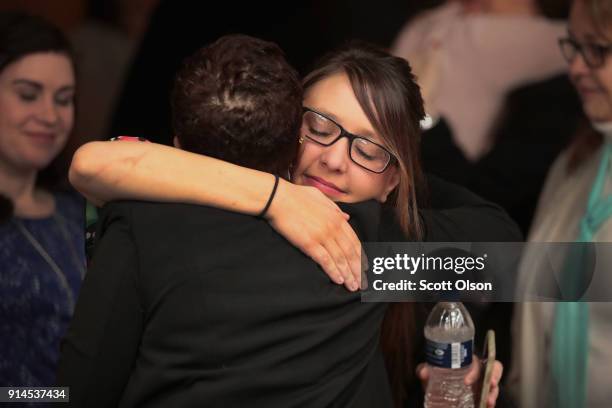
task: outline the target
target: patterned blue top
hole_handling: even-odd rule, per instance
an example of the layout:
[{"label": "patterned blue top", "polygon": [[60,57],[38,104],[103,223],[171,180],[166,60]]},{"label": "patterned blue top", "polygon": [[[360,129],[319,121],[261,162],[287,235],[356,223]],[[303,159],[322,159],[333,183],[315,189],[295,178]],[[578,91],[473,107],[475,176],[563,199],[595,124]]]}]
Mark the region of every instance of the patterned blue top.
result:
[{"label": "patterned blue top", "polygon": [[[84,201],[75,194],[55,194],[56,212],[48,218],[34,219],[14,218],[0,226],[0,386],[51,386],[55,382],[60,340],[64,335],[73,313],[74,305],[85,269],[84,236]],[[27,237],[28,232],[58,266],[63,277],[50,265]]]}]

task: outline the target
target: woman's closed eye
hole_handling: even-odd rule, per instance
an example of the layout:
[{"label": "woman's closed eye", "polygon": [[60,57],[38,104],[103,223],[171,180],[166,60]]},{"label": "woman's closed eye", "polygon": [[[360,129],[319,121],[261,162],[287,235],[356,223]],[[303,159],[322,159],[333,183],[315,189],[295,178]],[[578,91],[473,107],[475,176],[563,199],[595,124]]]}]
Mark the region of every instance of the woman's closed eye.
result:
[{"label": "woman's closed eye", "polygon": [[311,136],[322,137],[327,137],[332,136],[332,133],[323,129],[318,129],[311,126],[309,126],[308,129],[309,134],[313,135]]},{"label": "woman's closed eye", "polygon": [[39,94],[37,91],[33,90],[20,90],[16,93],[21,101],[26,102],[32,102],[36,100],[38,98]]},{"label": "woman's closed eye", "polygon": [[365,159],[370,161],[379,160],[384,160],[384,150],[375,144],[366,139],[358,138],[353,143],[353,148],[356,152],[358,154]]},{"label": "woman's closed eye", "polygon": [[42,86],[34,82],[27,80],[16,80],[13,85],[13,90],[17,96],[21,101],[26,103],[33,102],[41,95],[42,91]]},{"label": "woman's closed eye", "polygon": [[366,160],[371,161],[373,161],[379,159],[375,154],[369,154],[369,153],[365,151],[363,147],[357,145],[355,148],[356,152],[363,158]]},{"label": "woman's closed eye", "polygon": [[70,106],[74,101],[74,95],[71,93],[67,94],[59,94],[54,97],[54,103],[58,105],[63,107]]}]

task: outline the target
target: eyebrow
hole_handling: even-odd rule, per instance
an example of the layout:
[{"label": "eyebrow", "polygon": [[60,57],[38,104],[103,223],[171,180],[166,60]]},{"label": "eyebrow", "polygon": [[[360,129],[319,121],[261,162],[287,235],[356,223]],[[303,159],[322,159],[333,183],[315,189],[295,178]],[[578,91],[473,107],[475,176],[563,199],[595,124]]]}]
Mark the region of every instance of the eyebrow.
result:
[{"label": "eyebrow", "polygon": [[[33,87],[40,91],[41,90],[43,89],[43,85],[39,82],[26,79],[17,79],[12,82],[15,85],[25,85]],[[65,85],[55,92],[57,93],[69,91],[74,91],[75,87],[74,85]]]},{"label": "eyebrow", "polygon": [[[598,42],[602,42],[601,38],[591,33],[587,33],[584,37],[587,43],[592,44],[597,44]],[[568,28],[568,33],[569,37],[575,40],[577,40],[577,36]]]},{"label": "eyebrow", "polygon": [[17,79],[12,82],[15,85],[27,85],[35,88],[39,90],[43,88],[42,84],[39,83],[34,81],[23,79]]},{"label": "eyebrow", "polygon": [[[357,136],[363,137],[369,139],[375,143],[380,143],[373,139],[376,139],[375,133],[369,130],[361,129],[357,132],[349,132]],[[344,128],[344,125],[342,125],[336,115],[326,110],[317,108],[312,108],[316,111],[331,119]]]}]

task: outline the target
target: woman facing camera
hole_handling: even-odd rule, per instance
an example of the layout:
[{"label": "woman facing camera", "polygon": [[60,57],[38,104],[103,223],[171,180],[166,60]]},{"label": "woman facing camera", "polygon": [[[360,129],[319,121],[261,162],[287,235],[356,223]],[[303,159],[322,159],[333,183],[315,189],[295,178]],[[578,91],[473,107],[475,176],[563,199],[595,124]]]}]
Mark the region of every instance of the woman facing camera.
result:
[{"label": "woman facing camera", "polygon": [[[302,122],[299,132],[299,152],[290,170],[290,180],[281,180],[267,212],[267,218],[275,229],[321,265],[335,282],[344,284],[352,290],[358,289],[360,270],[360,248],[354,232],[346,223],[346,217],[332,201],[351,203],[374,200],[387,206],[393,215],[391,220],[402,233],[380,239],[395,240],[420,240],[424,231],[416,202],[423,178],[418,161],[419,123],[424,114],[420,93],[406,61],[370,46],[353,45],[327,55],[305,79]],[[266,206],[273,183],[271,175],[184,151],[193,149],[183,139],[191,129],[178,127],[176,119],[186,112],[175,94],[173,101],[175,124],[175,144],[184,150],[146,143],[90,143],[76,154],[71,171],[71,181],[85,194],[99,203],[120,198],[186,202],[214,206],[233,211],[256,215]],[[414,372],[418,353],[415,347],[422,335],[416,332],[416,304],[407,303],[390,306],[383,327],[382,342],[397,404],[404,402],[415,379]],[[493,380],[494,390],[488,404],[494,406],[501,369],[498,364]],[[468,381],[473,382],[478,370],[474,370]]]},{"label": "woman facing camera", "polygon": [[73,128],[75,84],[74,62],[69,43],[59,30],[38,18],[15,13],[0,13],[0,193],[7,204],[0,225],[0,386],[51,386],[54,381],[60,341],[71,318],[81,280],[85,274],[83,219],[83,202],[74,194],[60,192],[56,186],[59,178],[53,162],[64,147]]}]

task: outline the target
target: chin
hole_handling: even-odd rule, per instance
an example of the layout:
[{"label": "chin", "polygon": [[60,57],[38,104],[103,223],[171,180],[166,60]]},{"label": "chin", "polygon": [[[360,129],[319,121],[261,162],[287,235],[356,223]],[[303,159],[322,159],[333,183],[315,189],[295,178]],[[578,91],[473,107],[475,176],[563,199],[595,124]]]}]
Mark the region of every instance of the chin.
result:
[{"label": "chin", "polygon": [[586,103],[583,107],[585,113],[592,122],[612,122],[612,104],[596,103]]},{"label": "chin", "polygon": [[26,167],[39,171],[49,166],[49,165],[57,155],[52,155],[48,154],[44,155],[40,154],[30,154],[23,158],[22,164]]},{"label": "chin", "polygon": [[598,122],[605,123],[612,122],[612,115],[598,112],[594,112],[592,113],[587,111],[586,114],[590,121],[593,122]]}]

